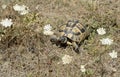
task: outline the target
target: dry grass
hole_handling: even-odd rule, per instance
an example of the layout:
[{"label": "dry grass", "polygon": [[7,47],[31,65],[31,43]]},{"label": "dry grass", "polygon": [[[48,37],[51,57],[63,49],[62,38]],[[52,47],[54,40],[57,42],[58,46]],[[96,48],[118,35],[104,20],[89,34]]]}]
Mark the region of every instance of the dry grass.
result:
[{"label": "dry grass", "polygon": [[[4,11],[0,6],[0,20],[1,20],[7,17],[12,18],[14,23],[11,27],[5,28],[2,26],[0,26],[0,76],[3,77],[119,77],[120,75],[120,41],[120,1],[118,0],[67,0],[43,0],[11,0],[6,2],[3,0],[1,0],[0,5],[5,4],[9,5],[8,6]],[[76,19],[80,20],[81,23],[90,26],[92,31],[88,39],[84,41],[84,43],[80,46],[80,50],[81,50],[80,54],[75,53],[72,49],[73,48],[68,46],[64,49],[51,44],[49,40],[49,36],[45,36],[42,32],[43,26],[47,24],[51,24],[56,31],[60,25],[66,22],[71,19]],[[12,9],[12,6],[16,4],[23,4],[29,7],[31,11],[30,13],[24,16],[21,16],[16,12]],[[74,60],[69,64],[65,65],[64,66],[61,62],[61,57],[65,54],[67,54],[73,57]],[[104,37],[109,37],[113,39],[114,41],[113,45],[107,46],[103,46],[100,41],[101,38],[106,38]],[[105,28],[107,33],[105,35],[101,36],[97,34],[96,29],[98,28],[101,27]],[[114,50],[118,52],[118,58],[116,59],[111,59],[108,53],[112,51],[113,50]],[[84,73],[83,74],[80,70],[80,66],[86,64],[86,68],[88,70]],[[118,71],[114,71],[113,67],[117,70]]]}]

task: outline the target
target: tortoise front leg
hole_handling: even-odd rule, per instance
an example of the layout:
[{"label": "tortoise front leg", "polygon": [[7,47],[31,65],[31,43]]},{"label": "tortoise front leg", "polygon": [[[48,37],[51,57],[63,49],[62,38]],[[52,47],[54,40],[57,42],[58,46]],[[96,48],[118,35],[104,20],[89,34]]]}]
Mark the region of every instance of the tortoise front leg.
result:
[{"label": "tortoise front leg", "polygon": [[67,45],[72,46],[72,43],[68,41],[67,40]]},{"label": "tortoise front leg", "polygon": [[72,42],[73,47],[76,53],[79,53],[79,48],[77,43],[76,42]]}]

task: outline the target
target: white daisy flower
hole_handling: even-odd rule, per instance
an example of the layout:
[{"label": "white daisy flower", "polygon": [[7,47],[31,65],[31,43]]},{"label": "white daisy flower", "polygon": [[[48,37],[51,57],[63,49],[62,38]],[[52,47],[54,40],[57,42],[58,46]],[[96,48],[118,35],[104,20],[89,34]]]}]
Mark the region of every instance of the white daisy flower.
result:
[{"label": "white daisy flower", "polygon": [[99,35],[103,35],[107,33],[106,32],[104,28],[99,28],[98,27],[97,32]]},{"label": "white daisy flower", "polygon": [[13,6],[13,8],[14,10],[19,12],[21,14],[19,15],[24,15],[28,13],[29,13],[29,8],[28,7],[24,5],[19,5],[17,4]]},{"label": "white daisy flower", "polygon": [[48,35],[53,35],[54,32],[50,30],[52,30],[52,26],[49,24],[47,25],[45,25],[43,29],[43,34]]},{"label": "white daisy flower", "polygon": [[113,58],[117,58],[117,51],[116,53],[114,49],[113,51],[109,53],[110,57]]},{"label": "white daisy flower", "polygon": [[111,45],[113,42],[113,40],[109,38],[104,38],[99,41],[101,41],[103,45]]},{"label": "white daisy flower", "polygon": [[65,54],[62,58],[63,65],[64,64],[69,64],[72,60],[72,56],[66,55]]},{"label": "white daisy flower", "polygon": [[81,65],[81,70],[80,68],[81,72],[86,72],[85,65]]},{"label": "white daisy flower", "polygon": [[0,22],[1,25],[2,23],[2,26],[8,27],[12,25],[13,24],[12,19],[9,19],[7,18],[3,20]]},{"label": "white daisy flower", "polygon": [[4,9],[8,6],[4,4],[0,7],[2,7],[2,9]]}]

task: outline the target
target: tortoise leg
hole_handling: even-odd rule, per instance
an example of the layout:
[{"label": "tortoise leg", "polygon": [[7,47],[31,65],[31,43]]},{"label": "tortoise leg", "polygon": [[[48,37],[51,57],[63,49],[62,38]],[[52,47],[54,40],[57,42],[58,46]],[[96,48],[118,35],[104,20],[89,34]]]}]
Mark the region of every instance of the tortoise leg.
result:
[{"label": "tortoise leg", "polygon": [[76,53],[79,53],[79,48],[77,43],[76,42],[72,42],[73,47]]},{"label": "tortoise leg", "polygon": [[67,45],[70,45],[71,47],[72,43],[68,41],[67,41]]}]

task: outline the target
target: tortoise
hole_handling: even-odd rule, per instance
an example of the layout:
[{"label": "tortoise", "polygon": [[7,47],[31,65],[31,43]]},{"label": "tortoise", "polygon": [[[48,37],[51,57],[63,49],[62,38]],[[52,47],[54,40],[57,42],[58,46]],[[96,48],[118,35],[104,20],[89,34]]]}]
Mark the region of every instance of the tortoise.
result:
[{"label": "tortoise", "polygon": [[86,27],[82,25],[79,21],[80,20],[69,20],[67,23],[61,26],[60,27],[58,33],[56,30],[56,34],[52,35],[50,39],[51,42],[55,44],[60,44],[61,45],[65,44],[68,45],[72,45],[75,51],[78,52],[79,52],[79,46],[82,41],[89,35],[89,32]]}]

